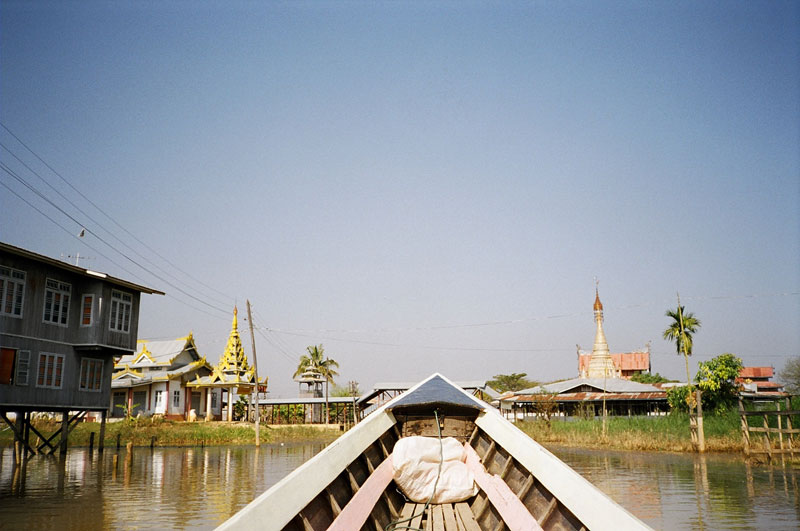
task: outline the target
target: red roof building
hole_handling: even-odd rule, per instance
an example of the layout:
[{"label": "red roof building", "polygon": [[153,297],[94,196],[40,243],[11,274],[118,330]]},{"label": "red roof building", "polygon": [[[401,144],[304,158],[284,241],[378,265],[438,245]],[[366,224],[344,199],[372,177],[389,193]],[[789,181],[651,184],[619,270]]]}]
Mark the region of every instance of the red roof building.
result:
[{"label": "red roof building", "polygon": [[736,380],[736,383],[740,384],[742,389],[742,394],[747,396],[768,397],[782,397],[787,395],[783,390],[783,385],[777,382],[770,381],[774,375],[774,371],[773,367],[743,367],[740,371],[739,376]]},{"label": "red roof building", "polygon": [[[624,353],[611,353],[610,355],[615,368],[620,371],[621,377],[629,380],[633,375],[645,372],[649,372],[651,368],[649,347],[643,350]],[[578,372],[582,375],[586,373],[591,359],[591,353],[579,350],[578,353]]]}]

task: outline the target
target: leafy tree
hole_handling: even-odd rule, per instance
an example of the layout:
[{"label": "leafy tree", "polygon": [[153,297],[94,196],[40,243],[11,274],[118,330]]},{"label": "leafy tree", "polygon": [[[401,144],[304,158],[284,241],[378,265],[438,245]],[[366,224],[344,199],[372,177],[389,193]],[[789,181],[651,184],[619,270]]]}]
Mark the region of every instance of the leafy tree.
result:
[{"label": "leafy tree", "polygon": [[554,415],[558,413],[559,409],[559,405],[556,399],[557,393],[551,393],[541,392],[532,396],[530,407],[535,416],[545,421],[548,430],[551,430],[551,420]]},{"label": "leafy tree", "polygon": [[347,386],[342,386],[334,385],[332,390],[330,394],[334,397],[357,397],[361,396],[361,392],[358,386],[358,382],[350,381]]},{"label": "leafy tree", "polygon": [[742,360],[733,354],[725,353],[711,359],[707,362],[700,362],[697,374],[695,378],[699,388],[703,391],[703,404],[705,408],[715,412],[723,411],[733,405],[737,401],[738,386],[735,382],[743,366]]},{"label": "leafy tree", "polygon": [[234,419],[238,420],[247,419],[249,406],[249,402],[248,395],[239,395],[237,402],[235,402],[233,408],[234,412]]},{"label": "leafy tree", "polygon": [[526,379],[527,373],[512,373],[508,375],[502,374],[495,375],[492,380],[488,380],[487,384],[498,392],[503,393],[507,391],[517,391],[536,386],[537,382]]},{"label": "leafy tree", "polygon": [[783,370],[779,372],[779,379],[784,385],[786,392],[787,392],[793,395],[800,395],[800,356],[796,356],[787,360]]},{"label": "leafy tree", "polygon": [[675,341],[678,355],[684,355],[685,359],[687,376],[687,383],[691,382],[689,367],[688,357],[692,355],[693,336],[701,326],[701,322],[691,312],[687,313],[684,307],[679,304],[676,310],[667,310],[665,315],[669,317],[673,320],[668,327],[663,333],[663,338],[669,341]]},{"label": "leafy tree", "polygon": [[324,349],[322,344],[307,347],[308,354],[302,355],[297,369],[294,375],[296,377],[306,372],[312,372],[317,374],[325,380],[326,384],[326,425],[329,421],[328,394],[328,388],[329,384],[334,382],[334,378],[339,373],[334,369],[339,367],[339,363],[330,358],[324,357]]},{"label": "leafy tree", "polygon": [[[694,380],[699,388],[703,391],[702,396],[703,407],[706,412],[713,413],[720,413],[731,407],[737,401],[738,387],[735,381],[739,374],[743,365],[741,359],[730,353],[724,353],[706,362],[698,362],[698,372]],[[687,386],[670,388],[667,393],[667,399],[673,411],[687,411],[691,389]]]},{"label": "leafy tree", "polygon": [[672,412],[688,412],[688,399],[690,388],[687,386],[681,386],[679,387],[673,387],[667,390],[667,399]]},{"label": "leafy tree", "polygon": [[633,375],[630,379],[632,381],[646,384],[663,383],[672,381],[662,376],[658,373],[653,374],[645,373],[638,373]]},{"label": "leafy tree", "polygon": [[139,407],[140,403],[133,404],[129,407],[127,402],[123,404],[117,404],[116,407],[121,408],[127,421],[132,421],[133,412]]}]

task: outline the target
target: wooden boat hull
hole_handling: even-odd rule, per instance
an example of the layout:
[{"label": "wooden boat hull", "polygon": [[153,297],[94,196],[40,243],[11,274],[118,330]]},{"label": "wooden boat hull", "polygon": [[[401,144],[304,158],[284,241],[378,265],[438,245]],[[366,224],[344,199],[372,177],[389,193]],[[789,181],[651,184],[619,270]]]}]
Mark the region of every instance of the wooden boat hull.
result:
[{"label": "wooden boat hull", "polygon": [[[312,531],[330,529],[351,530],[355,529],[382,530],[403,517],[416,516],[409,524],[420,529],[464,530],[487,529],[648,529],[645,525],[544,448],[507,421],[494,409],[457,387],[441,375],[435,374],[373,413],[358,425],[252,502],[220,526],[221,530],[267,529]],[[415,435],[438,437],[454,437],[465,444],[468,464],[475,467],[478,494],[462,503],[430,506],[423,512],[423,505],[407,501],[387,474],[395,444],[400,438]]]}]

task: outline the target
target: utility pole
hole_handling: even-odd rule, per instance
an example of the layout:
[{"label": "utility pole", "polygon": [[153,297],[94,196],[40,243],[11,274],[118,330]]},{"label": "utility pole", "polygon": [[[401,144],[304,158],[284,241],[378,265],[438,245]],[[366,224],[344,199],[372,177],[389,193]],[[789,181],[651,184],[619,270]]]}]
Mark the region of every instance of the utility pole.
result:
[{"label": "utility pole", "polygon": [[249,299],[246,300],[247,305],[248,319],[249,326],[252,345],[255,386],[255,395],[254,399],[255,409],[255,443],[256,447],[260,447],[260,418],[259,395],[259,384],[257,366],[257,358],[254,333],[254,330]]}]

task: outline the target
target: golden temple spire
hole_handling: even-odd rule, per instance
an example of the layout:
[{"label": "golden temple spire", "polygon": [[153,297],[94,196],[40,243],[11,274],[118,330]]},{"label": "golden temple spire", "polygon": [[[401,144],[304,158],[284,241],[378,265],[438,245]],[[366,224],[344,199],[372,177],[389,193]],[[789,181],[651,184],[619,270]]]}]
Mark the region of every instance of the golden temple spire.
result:
[{"label": "golden temple spire", "polygon": [[218,365],[220,371],[227,373],[244,374],[250,370],[247,358],[243,348],[238,330],[238,320],[237,318],[238,310],[235,306],[231,330],[225,350]]}]

